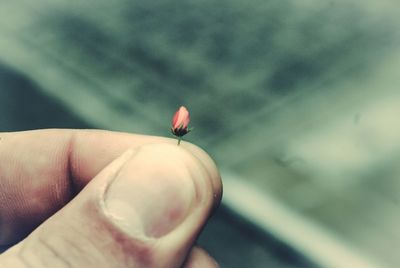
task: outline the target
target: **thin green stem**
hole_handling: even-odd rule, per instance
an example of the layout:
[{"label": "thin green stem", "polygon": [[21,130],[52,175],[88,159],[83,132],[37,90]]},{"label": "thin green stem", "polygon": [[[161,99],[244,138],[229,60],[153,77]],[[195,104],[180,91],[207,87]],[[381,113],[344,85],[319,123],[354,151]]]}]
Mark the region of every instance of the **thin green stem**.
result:
[{"label": "thin green stem", "polygon": [[180,137],[178,137],[178,146],[179,146],[182,138]]}]

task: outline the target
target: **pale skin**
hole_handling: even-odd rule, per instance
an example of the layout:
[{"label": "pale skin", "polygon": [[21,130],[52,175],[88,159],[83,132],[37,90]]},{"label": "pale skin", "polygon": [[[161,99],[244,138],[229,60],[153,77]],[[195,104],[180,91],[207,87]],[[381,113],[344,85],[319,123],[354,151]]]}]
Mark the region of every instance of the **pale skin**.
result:
[{"label": "pale skin", "polygon": [[[219,204],[223,192],[219,173],[213,160],[201,148],[186,142],[176,145],[176,140],[166,138],[96,130],[54,130],[0,133],[0,245],[17,244],[0,255],[0,267],[24,268],[29,267],[83,267],[122,267],[159,267],[210,268],[219,267],[208,253],[195,245],[196,239],[211,214]],[[121,196],[134,200],[128,206],[110,201]],[[127,178],[129,188],[121,177]]]}]

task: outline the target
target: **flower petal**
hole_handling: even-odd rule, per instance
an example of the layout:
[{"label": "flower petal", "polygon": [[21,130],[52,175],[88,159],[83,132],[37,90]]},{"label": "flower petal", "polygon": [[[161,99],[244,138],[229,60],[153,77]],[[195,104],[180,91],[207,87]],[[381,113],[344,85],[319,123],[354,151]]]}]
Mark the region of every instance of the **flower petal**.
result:
[{"label": "flower petal", "polygon": [[186,129],[187,128],[190,121],[190,116],[188,110],[183,106],[182,105],[174,115],[172,121],[172,128],[175,129],[182,128]]}]

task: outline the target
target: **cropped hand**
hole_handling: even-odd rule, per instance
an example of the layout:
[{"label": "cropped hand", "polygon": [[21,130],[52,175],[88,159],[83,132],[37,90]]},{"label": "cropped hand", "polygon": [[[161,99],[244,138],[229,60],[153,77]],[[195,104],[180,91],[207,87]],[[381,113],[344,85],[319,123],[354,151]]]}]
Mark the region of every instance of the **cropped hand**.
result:
[{"label": "cropped hand", "polygon": [[0,134],[0,245],[14,245],[0,255],[0,267],[24,268],[29,267],[97,267],[115,268],[120,267],[218,267],[211,257],[203,250],[193,245],[212,211],[220,202],[222,189],[219,172],[210,157],[198,147],[185,142],[178,147],[173,139],[94,130],[40,130]]}]

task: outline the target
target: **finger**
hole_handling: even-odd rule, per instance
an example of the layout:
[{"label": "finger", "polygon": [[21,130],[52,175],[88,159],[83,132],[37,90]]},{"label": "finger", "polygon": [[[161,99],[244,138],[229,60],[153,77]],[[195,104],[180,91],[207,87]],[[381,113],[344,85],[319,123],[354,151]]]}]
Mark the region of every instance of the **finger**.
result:
[{"label": "finger", "polygon": [[201,162],[188,149],[165,143],[141,146],[124,154],[101,171],[70,203],[41,225],[19,244],[0,256],[0,266],[20,267],[57,267],[61,265],[73,267],[181,267],[196,238],[204,225],[213,206],[214,191],[211,178]]},{"label": "finger", "polygon": [[219,266],[215,260],[203,249],[198,247],[194,247],[191,251],[189,255],[187,260],[183,266],[183,268],[218,268]]},{"label": "finger", "polygon": [[[145,144],[158,143],[175,144],[174,140],[165,138],[95,130],[41,130],[12,133],[2,133],[0,143],[0,245],[12,244],[24,237],[36,227],[66,204],[78,192],[101,170],[109,163],[128,148],[137,148]],[[219,175],[214,163],[202,149],[188,143],[182,143],[181,147],[186,148],[198,159],[210,174],[215,189],[215,204],[219,202],[221,189]]]}]

